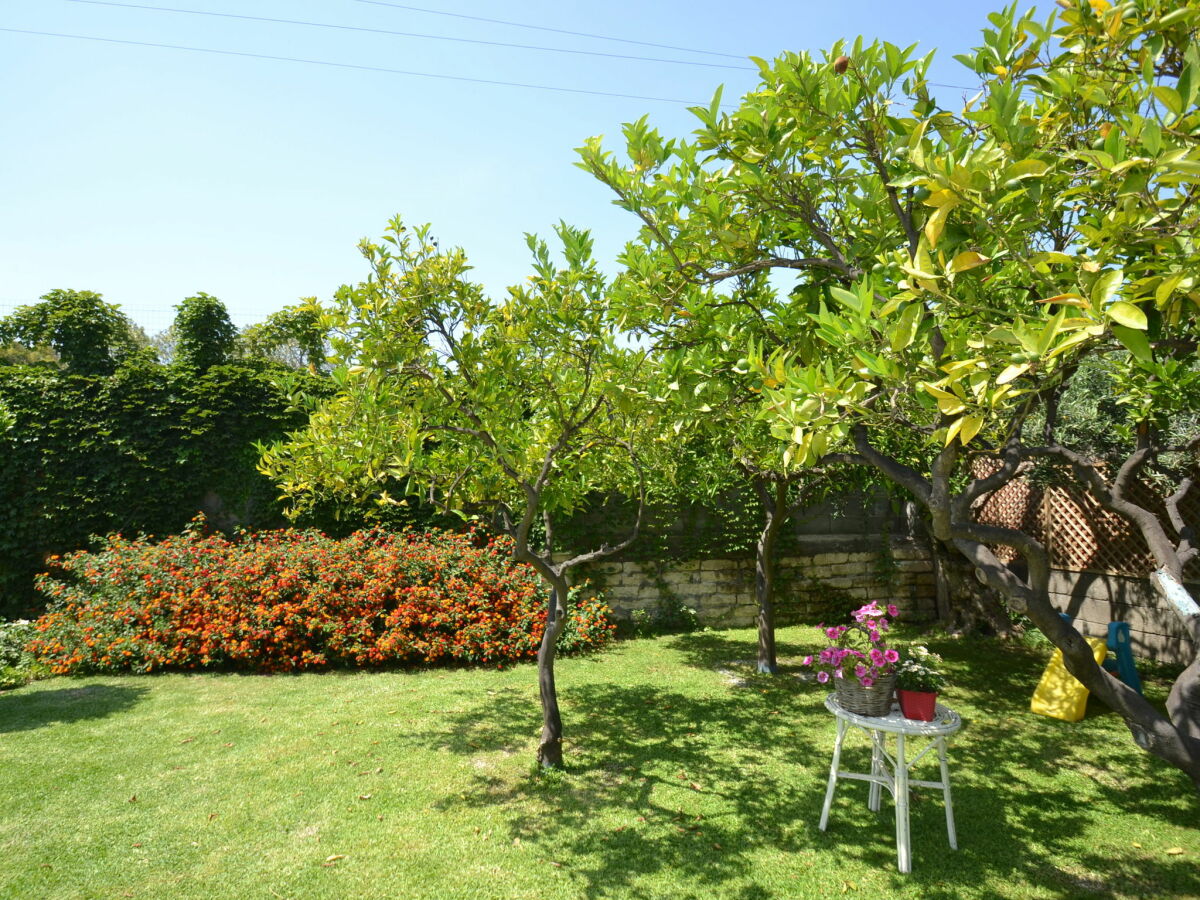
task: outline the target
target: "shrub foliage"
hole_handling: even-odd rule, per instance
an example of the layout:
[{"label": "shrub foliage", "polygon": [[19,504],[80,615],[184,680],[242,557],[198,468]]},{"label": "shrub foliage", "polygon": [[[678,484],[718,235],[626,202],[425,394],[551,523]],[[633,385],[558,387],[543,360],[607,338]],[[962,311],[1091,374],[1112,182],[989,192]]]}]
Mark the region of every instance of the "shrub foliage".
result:
[{"label": "shrub foliage", "polygon": [[[267,672],[333,667],[459,663],[499,665],[536,656],[546,610],[545,590],[533,569],[512,563],[508,538],[485,538],[478,533],[360,531],[338,541],[315,531],[270,531],[229,537],[205,533],[202,519],[180,534],[158,542],[111,536],[97,552],[76,552],[52,561],[52,571],[38,577],[38,587],[51,601],[28,648],[56,673],[221,669]],[[571,606],[565,651],[597,649],[614,633],[606,605],[598,598],[580,598]]]}]

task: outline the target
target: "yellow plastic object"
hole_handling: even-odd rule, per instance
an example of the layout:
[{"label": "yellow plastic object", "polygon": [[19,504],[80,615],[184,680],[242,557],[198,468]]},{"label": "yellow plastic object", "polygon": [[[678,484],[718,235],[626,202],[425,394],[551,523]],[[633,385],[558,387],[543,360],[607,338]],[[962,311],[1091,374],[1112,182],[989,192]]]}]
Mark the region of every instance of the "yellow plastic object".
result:
[{"label": "yellow plastic object", "polygon": [[[1084,716],[1089,693],[1088,689],[1068,672],[1064,664],[1061,651],[1056,649],[1041,678],[1031,700],[1031,710],[1035,713],[1072,722],[1080,721]],[[1102,663],[1107,653],[1106,641],[1102,638],[1087,638],[1097,664]]]}]

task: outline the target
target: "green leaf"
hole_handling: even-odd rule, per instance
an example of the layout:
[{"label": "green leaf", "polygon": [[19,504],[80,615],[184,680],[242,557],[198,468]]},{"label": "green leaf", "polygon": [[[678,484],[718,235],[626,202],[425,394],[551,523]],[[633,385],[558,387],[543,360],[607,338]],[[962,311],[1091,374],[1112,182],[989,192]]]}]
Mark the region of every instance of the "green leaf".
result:
[{"label": "green leaf", "polygon": [[1030,257],[1030,263],[1034,265],[1045,264],[1070,264],[1074,262],[1074,258],[1068,254],[1056,251],[1046,251],[1037,253]]},{"label": "green leaf", "polygon": [[984,423],[984,416],[976,414],[972,414],[962,417],[958,435],[961,443],[965,446],[978,434]]},{"label": "green leaf", "polygon": [[1182,105],[1185,110],[1191,108],[1195,100],[1197,92],[1200,88],[1200,72],[1195,64],[1190,60],[1184,66],[1177,83],[1177,89],[1181,97]]},{"label": "green leaf", "polygon": [[861,312],[861,303],[858,296],[852,292],[837,286],[830,286],[830,295],[847,307],[855,312]]},{"label": "green leaf", "polygon": [[990,261],[990,257],[984,255],[975,251],[964,251],[956,255],[951,261],[948,267],[948,272],[955,273],[965,271],[984,264]]},{"label": "green leaf", "polygon": [[1117,292],[1124,279],[1124,273],[1122,269],[1113,269],[1102,272],[1094,284],[1090,293],[1090,297],[1094,309],[1099,309]]},{"label": "green leaf", "polygon": [[1153,362],[1153,352],[1148,339],[1144,331],[1137,330],[1119,325],[1114,325],[1112,329],[1114,334],[1123,345],[1138,359],[1144,362]]},{"label": "green leaf", "polygon": [[1065,320],[1067,309],[1061,305],[1059,310],[1044,326],[1037,339],[1036,351],[1039,356],[1046,355],[1053,343]]},{"label": "green leaf", "polygon": [[897,351],[907,348],[914,340],[923,310],[923,305],[918,302],[911,302],[904,310],[896,323],[890,331],[889,337],[891,349]]},{"label": "green leaf", "polygon": [[1128,328],[1144,331],[1148,328],[1148,322],[1145,313],[1135,305],[1124,301],[1119,301],[1112,304],[1106,309],[1106,313],[1111,319]]},{"label": "green leaf", "polygon": [[1164,30],[1174,26],[1174,25],[1196,19],[1200,11],[1195,9],[1181,8],[1162,16],[1157,23],[1158,30]]},{"label": "green leaf", "polygon": [[1156,156],[1160,151],[1162,144],[1162,132],[1158,122],[1152,119],[1147,119],[1143,126],[1140,137],[1143,149],[1151,156]]},{"label": "green leaf", "polygon": [[1046,354],[1048,358],[1053,358],[1065,352],[1078,344],[1083,343],[1090,339],[1095,335],[1090,334],[1090,329],[1086,330],[1078,331],[1066,336],[1063,340],[1058,343]]},{"label": "green leaf", "polygon": [[1019,364],[1011,364],[1004,369],[996,379],[996,385],[1002,385],[1007,384],[1026,372],[1031,367],[1031,363],[1023,363]]},{"label": "green leaf", "polygon": [[1050,167],[1046,162],[1036,159],[1026,159],[1013,164],[1007,168],[1001,176],[1004,184],[1008,185],[1027,178],[1040,177],[1046,173]]},{"label": "green leaf", "polygon": [[1183,281],[1185,276],[1181,273],[1176,273],[1174,275],[1164,278],[1155,290],[1155,299],[1157,304],[1160,308],[1165,306],[1170,297]]},{"label": "green leaf", "polygon": [[1158,85],[1153,88],[1153,92],[1156,98],[1176,116],[1182,115],[1184,107],[1183,100],[1179,92],[1169,86],[1163,85]]}]

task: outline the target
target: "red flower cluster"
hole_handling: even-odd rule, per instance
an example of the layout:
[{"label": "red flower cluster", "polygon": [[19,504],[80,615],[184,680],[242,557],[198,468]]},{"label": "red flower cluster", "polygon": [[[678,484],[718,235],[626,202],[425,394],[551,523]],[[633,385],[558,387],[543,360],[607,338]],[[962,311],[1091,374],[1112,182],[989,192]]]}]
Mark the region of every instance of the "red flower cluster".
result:
[{"label": "red flower cluster", "polygon": [[[30,651],[56,673],[220,669],[272,672],[332,667],[458,663],[499,665],[536,656],[546,616],[546,589],[532,568],[511,562],[509,539],[437,531],[394,533],[374,529],[337,541],[317,532],[289,530],[242,534],[233,540],[194,528],[156,543],[112,536],[98,552],[78,552],[52,561],[53,571],[38,577],[38,588],[51,599],[49,611],[38,620]],[[610,640],[615,630],[602,599],[573,597],[559,648],[565,652],[597,649]]]}]

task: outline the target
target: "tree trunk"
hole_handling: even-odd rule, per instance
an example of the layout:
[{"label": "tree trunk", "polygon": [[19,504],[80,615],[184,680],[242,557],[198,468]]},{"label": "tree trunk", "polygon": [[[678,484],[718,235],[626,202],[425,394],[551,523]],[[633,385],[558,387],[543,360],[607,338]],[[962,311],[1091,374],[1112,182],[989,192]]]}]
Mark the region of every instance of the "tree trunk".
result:
[{"label": "tree trunk", "polygon": [[947,595],[946,614],[943,620],[950,634],[989,634],[1004,638],[1010,637],[1013,630],[1011,618],[996,591],[976,578],[975,567],[956,551],[948,551],[936,538],[931,543],[938,571]]},{"label": "tree trunk", "polygon": [[558,638],[565,623],[565,612],[562,601],[567,595],[567,586],[564,578],[560,576],[553,580],[548,603],[547,621],[538,654],[538,681],[543,714],[543,727],[537,753],[538,763],[547,768],[561,767],[563,763],[562,736],[563,730],[556,689],[554,667]]},{"label": "tree trunk", "polygon": [[755,479],[764,511],[764,525],[756,544],[756,598],[758,605],[757,623],[758,629],[757,672],[764,674],[776,674],[778,670],[775,640],[774,601],[776,578],[776,549],[779,533],[787,517],[787,485],[784,481],[775,483],[773,492],[761,479]]},{"label": "tree trunk", "polygon": [[[933,536],[968,560],[990,588],[1006,598],[1009,608],[1026,614],[1062,653],[1066,669],[1105,704],[1121,716],[1138,747],[1183,771],[1200,792],[1200,740],[1195,737],[1194,703],[1200,695],[1200,655],[1177,681],[1168,701],[1169,719],[1141,695],[1103,670],[1082,634],[1060,617],[1049,596],[1050,562],[1046,548],[1029,534],[1013,529],[976,523],[971,513],[972,502],[1003,485],[1016,474],[1019,455],[1006,449],[1004,469],[971,483],[955,494],[951,483],[957,460],[957,446],[951,443],[934,460],[928,478],[872,447],[865,428],[860,424],[854,429],[855,445],[862,460],[876,467],[882,474],[909,490],[930,514]],[[1024,559],[1024,572],[1018,572],[1002,563],[988,545],[1013,546]],[[1190,598],[1177,597],[1174,602],[1196,634],[1200,633],[1200,615],[1191,616]],[[1093,471],[1084,467],[1082,481],[1096,483]],[[1129,516],[1140,527],[1149,518]],[[1096,493],[1104,503],[1104,485]]]},{"label": "tree trunk", "polygon": [[[1200,652],[1197,652],[1190,664],[1178,678],[1170,691],[1167,702],[1168,713],[1178,729],[1191,739],[1200,742]],[[1200,641],[1196,638],[1200,631],[1200,608],[1180,580],[1173,575],[1164,567],[1160,567],[1151,577],[1152,584],[1158,593],[1172,606],[1178,617],[1200,651]],[[1182,565],[1178,568],[1182,575]]]}]

